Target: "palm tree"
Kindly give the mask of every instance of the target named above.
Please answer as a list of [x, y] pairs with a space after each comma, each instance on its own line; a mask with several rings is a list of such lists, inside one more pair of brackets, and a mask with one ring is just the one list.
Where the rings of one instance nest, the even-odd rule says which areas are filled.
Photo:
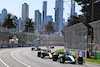
[[31, 19], [27, 19], [25, 22], [25, 28], [23, 32], [33, 32], [35, 30], [34, 27], [35, 23], [31, 21], [33, 20]]
[[8, 13], [7, 16], [7, 18], [5, 18], [3, 23], [2, 26], [9, 29], [14, 28], [16, 28], [16, 24], [17, 25], [14, 21], [15, 19], [11, 16], [14, 16], [10, 13]]
[[45, 25], [45, 33], [46, 31], [49, 35], [49, 42], [50, 40], [50, 33], [54, 33], [55, 32], [55, 28], [52, 22], [50, 21], [51, 22], [47, 22], [49, 23]]
[[49, 23], [45, 25], [45, 32], [47, 32], [50, 36], [50, 33], [54, 33], [55, 32], [55, 28], [52, 22], [50, 21], [51, 22], [47, 22]]

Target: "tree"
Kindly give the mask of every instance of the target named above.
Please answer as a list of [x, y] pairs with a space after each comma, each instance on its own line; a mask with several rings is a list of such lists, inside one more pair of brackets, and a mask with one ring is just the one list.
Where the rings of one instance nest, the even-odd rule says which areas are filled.
[[47, 22], [49, 23], [45, 25], [45, 32], [47, 32], [50, 36], [50, 33], [54, 33], [55, 32], [55, 28], [52, 22]]
[[100, 20], [100, 12], [99, 14], [100, 10], [100, 6], [99, 8], [100, 4], [100, 1], [98, 0], [94, 0], [93, 4], [94, 2], [93, 6], [94, 4], [93, 13], [93, 14], [92, 13], [92, 0], [75, 0], [78, 4], [78, 5], [82, 6], [82, 9], [80, 11], [84, 14], [77, 16], [79, 17], [73, 16], [72, 16], [70, 20], [67, 21], [69, 21], [69, 25], [68, 26], [78, 23], [79, 23], [80, 19], [83, 23], [84, 22], [85, 25], [86, 23], [87, 27], [91, 28], [88, 23], [92, 22], [92, 15], [93, 15], [93, 22], [94, 21]]
[[84, 13], [83, 15], [73, 16], [70, 17], [72, 18], [67, 21], [69, 22], [67, 26], [70, 26], [81, 22], [85, 22], [85, 18]]
[[[100, 12], [100, 0], [75, 0], [78, 3], [78, 5], [81, 5], [82, 6], [81, 12], [83, 12], [85, 17], [85, 22], [84, 23], [88, 27], [88, 35], [90, 35], [91, 36], [91, 43], [93, 43], [93, 28], [88, 23], [94, 22], [93, 21], [97, 21], [97, 20], [100, 20], [100, 13], [99, 13]], [[92, 50], [91, 50], [91, 55], [92, 55]], [[83, 21], [84, 21], [84, 20]], [[92, 48], [91, 48], [92, 49]]]
[[10, 13], [8, 13], [7, 16], [7, 18], [5, 18], [3, 23], [2, 26], [9, 29], [13, 28], [17, 28], [16, 27], [17, 24], [13, 21], [17, 21], [12, 17], [14, 16]]
[[[81, 12], [83, 12], [86, 18], [85, 24], [86, 22], [86, 24], [92, 22], [92, 16], [91, 18], [92, 14], [92, 0], [75, 0], [78, 4], [82, 6]], [[98, 0], [94, 0], [93, 4], [94, 2], [94, 6], [93, 11], [94, 9], [93, 14], [94, 15], [93, 18], [94, 16], [93, 21], [95, 21], [100, 20], [100, 12], [99, 14], [100, 10], [100, 1]]]
[[25, 22], [25, 28], [23, 32], [34, 32], [35, 29], [34, 28], [35, 23], [31, 20], [33, 19], [27, 19]]

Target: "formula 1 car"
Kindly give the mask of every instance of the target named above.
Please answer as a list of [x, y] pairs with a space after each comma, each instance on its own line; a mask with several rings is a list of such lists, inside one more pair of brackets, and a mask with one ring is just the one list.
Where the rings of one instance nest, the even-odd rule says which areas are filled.
[[49, 57], [51, 60], [52, 56], [51, 50], [47, 49], [42, 49], [41, 51], [37, 53], [37, 56], [43, 58], [46, 56], [50, 56]]
[[53, 50], [54, 46], [50, 45], [48, 46], [45, 47], [50, 49], [51, 47]]
[[69, 61], [67, 62], [75, 64], [76, 62], [76, 61], [75, 57], [70, 55], [70, 53], [61, 52], [57, 52], [53, 54], [53, 58], [52, 59], [53, 61], [57, 61], [57, 60], [61, 63], [65, 63], [65, 61]]
[[36, 51], [40, 51], [42, 49], [37, 46], [33, 46], [35, 47], [31, 48], [32, 52], [34, 49]]

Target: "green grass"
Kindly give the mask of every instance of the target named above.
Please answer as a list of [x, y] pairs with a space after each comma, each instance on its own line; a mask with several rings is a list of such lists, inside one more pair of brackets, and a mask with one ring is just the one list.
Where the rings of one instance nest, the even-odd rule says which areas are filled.
[[54, 52], [64, 52], [64, 49], [59, 49], [61, 50], [57, 50]]
[[90, 62], [100, 64], [100, 59], [88, 58], [84, 58], [84, 60]]
[[[100, 59], [88, 58], [84, 58], [84, 60], [90, 62], [100, 64]], [[64, 52], [64, 49], [59, 49], [61, 50], [57, 50], [54, 52]], [[76, 58], [78, 58], [77, 55]]]

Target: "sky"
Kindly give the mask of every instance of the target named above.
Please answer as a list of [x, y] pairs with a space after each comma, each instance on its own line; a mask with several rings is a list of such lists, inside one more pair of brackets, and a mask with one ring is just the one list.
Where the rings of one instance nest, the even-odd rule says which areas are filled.
[[[52, 15], [54, 21], [54, 17], [55, 17], [55, 11], [54, 11], [54, 8], [55, 8], [55, 0], [0, 0], [0, 14], [3, 8], [4, 9], [4, 8], [7, 9], [8, 13], [12, 13], [13, 15], [16, 15], [18, 18], [21, 17], [22, 14], [22, 4], [27, 3], [29, 5], [29, 18], [32, 18], [34, 20], [34, 16], [35, 16], [35, 10], [40, 10], [41, 13], [42, 13], [42, 8], [43, 8], [43, 1], [47, 1], [47, 15]], [[71, 0], [63, 0], [68, 3], [67, 4], [66, 3], [64, 3], [64, 13], [63, 16], [65, 18], [66, 21], [68, 18], [70, 14], [70, 7], [69, 6], [71, 6], [71, 2], [70, 2]], [[83, 14], [80, 11], [81, 10], [81, 6], [78, 6], [76, 2], [76, 8], [75, 8], [75, 12], [77, 12], [77, 14], [79, 15], [79, 14]], [[67, 4], [69, 4], [69, 6]]]

